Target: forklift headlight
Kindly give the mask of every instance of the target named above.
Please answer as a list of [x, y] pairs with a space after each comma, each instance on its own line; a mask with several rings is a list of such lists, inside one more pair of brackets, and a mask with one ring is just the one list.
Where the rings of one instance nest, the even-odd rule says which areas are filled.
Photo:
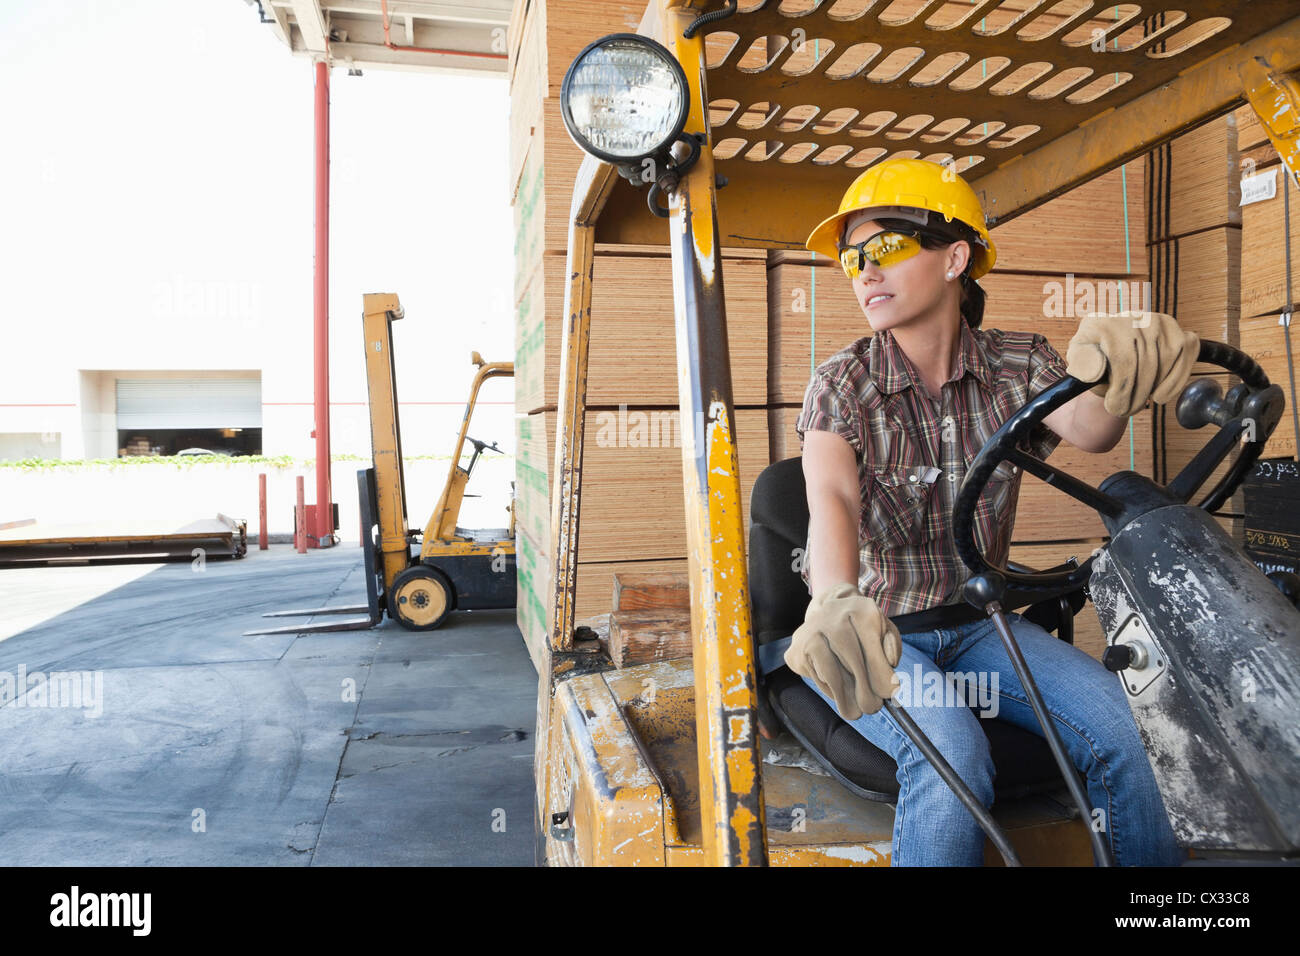
[[587, 46], [575, 59], [564, 76], [561, 93], [562, 116], [570, 134], [580, 147], [603, 161], [622, 166], [634, 165], [646, 157], [667, 156], [685, 125], [689, 109], [687, 78], [681, 66], [665, 47], [651, 39], [634, 34], [611, 34]]

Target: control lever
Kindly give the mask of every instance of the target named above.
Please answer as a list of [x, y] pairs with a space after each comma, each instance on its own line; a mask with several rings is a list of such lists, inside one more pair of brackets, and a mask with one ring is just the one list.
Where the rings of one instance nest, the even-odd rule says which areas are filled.
[[968, 602], [990, 615], [1042, 730], [1054, 758], [1075, 803], [1088, 827], [1094, 853], [1101, 866], [1115, 866], [1109, 845], [1100, 833], [1091, 826], [1093, 819], [1092, 808], [1071, 760], [1061, 741], [1030, 671], [1009, 626], [1001, 605], [1006, 589], [1006, 579], [995, 571], [987, 571], [970, 577], [965, 586], [964, 595]]

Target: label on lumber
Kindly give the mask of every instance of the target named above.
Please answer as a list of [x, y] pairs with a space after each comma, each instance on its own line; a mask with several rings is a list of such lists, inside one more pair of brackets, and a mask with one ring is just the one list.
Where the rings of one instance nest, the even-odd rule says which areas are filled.
[[1265, 482], [1288, 483], [1296, 483], [1300, 486], [1300, 462], [1292, 460], [1261, 460], [1256, 462], [1252, 471], [1247, 479], [1246, 485]]
[[1240, 205], [1244, 206], [1257, 202], [1274, 198], [1277, 193], [1277, 184], [1276, 180], [1277, 166], [1265, 172], [1241, 178], [1241, 198]]
[[1300, 556], [1300, 535], [1276, 530], [1262, 530], [1246, 527], [1244, 531], [1246, 546], [1258, 551], [1266, 551], [1273, 554]]

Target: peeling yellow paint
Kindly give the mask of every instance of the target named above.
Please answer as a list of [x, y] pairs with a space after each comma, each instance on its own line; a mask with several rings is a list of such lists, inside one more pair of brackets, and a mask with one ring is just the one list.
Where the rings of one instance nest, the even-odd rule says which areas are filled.
[[1266, 61], [1259, 58], [1242, 60], [1239, 69], [1239, 74], [1246, 86], [1246, 95], [1269, 140], [1278, 153], [1294, 181], [1300, 186], [1300, 84], [1294, 75], [1279, 74], [1271, 69]]

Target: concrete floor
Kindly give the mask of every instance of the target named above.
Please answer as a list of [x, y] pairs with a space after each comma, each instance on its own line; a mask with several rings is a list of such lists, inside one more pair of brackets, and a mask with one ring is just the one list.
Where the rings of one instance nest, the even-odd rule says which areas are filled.
[[[458, 612], [437, 632], [416, 634], [387, 621], [372, 631], [244, 637], [242, 631], [278, 623], [261, 619], [263, 611], [364, 601], [360, 548], [346, 547], [300, 555], [284, 544], [239, 560], [212, 559], [198, 570], [189, 563], [0, 569], [0, 836], [8, 865], [532, 865], [533, 855], [531, 800], [536, 677], [511, 611]], [[44, 706], [30, 674], [90, 671], [82, 706]], [[28, 674], [26, 698], [12, 693], [23, 670]]]

